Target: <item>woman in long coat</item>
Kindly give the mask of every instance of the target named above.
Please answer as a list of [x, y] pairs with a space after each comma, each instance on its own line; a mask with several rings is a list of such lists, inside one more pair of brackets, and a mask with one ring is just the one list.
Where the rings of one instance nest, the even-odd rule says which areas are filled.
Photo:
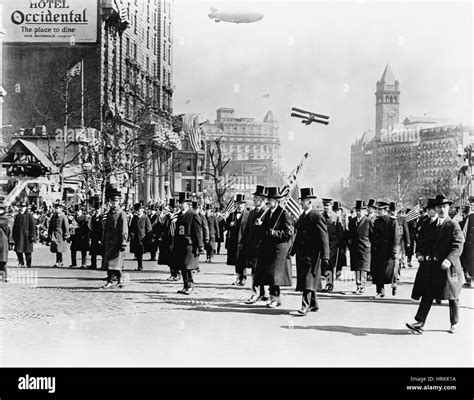
[[50, 248], [51, 252], [56, 253], [56, 262], [54, 267], [63, 267], [63, 254], [61, 253], [67, 252], [68, 248], [67, 240], [69, 239], [69, 224], [67, 218], [63, 212], [62, 205], [58, 203], [55, 206], [55, 211], [53, 215], [50, 220], [48, 232], [48, 239], [50, 242]]
[[0, 203], [0, 272], [4, 271], [3, 272], [3, 280], [6, 282], [8, 279], [8, 272], [7, 267], [9, 247], [10, 235], [11, 235], [10, 222], [8, 217], [5, 213], [5, 207]]

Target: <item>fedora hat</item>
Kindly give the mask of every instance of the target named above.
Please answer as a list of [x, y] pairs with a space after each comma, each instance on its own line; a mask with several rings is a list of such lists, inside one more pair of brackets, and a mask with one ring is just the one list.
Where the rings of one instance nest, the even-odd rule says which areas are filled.
[[245, 195], [243, 194], [236, 194], [235, 199], [235, 203], [245, 203]]
[[280, 199], [283, 197], [280, 193], [278, 187], [267, 187], [266, 190], [266, 196], [267, 198]]
[[377, 204], [377, 208], [380, 209], [388, 209], [390, 206], [390, 204], [386, 202], [380, 201]]
[[265, 197], [265, 187], [262, 185], [257, 185], [254, 193], [251, 194], [254, 196]]
[[427, 203], [427, 204], [426, 208], [429, 209], [434, 209], [436, 205], [436, 199], [434, 198], [428, 198]]
[[448, 199], [445, 195], [441, 194], [438, 194], [435, 199], [436, 205], [441, 205], [448, 204], [450, 205], [454, 203]]
[[191, 202], [192, 201], [190, 192], [180, 192], [178, 196], [178, 202], [179, 204], [187, 202]]
[[356, 203], [354, 208], [357, 210], [358, 209], [367, 209], [366, 204], [364, 200], [356, 200]]
[[313, 188], [309, 187], [311, 188], [301, 188], [300, 191], [300, 200], [309, 199], [314, 199], [318, 197], [313, 194]]
[[372, 199], [374, 198], [368, 200], [367, 207], [377, 208], [377, 203], [376, 199]]
[[325, 205], [329, 204], [333, 202], [333, 199], [331, 198], [322, 198], [322, 201], [324, 205]]

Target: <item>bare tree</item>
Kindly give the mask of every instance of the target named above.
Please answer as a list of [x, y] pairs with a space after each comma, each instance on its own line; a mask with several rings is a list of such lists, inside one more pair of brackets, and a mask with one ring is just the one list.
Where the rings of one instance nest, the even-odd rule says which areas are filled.
[[222, 136], [214, 140], [215, 147], [209, 146], [208, 152], [209, 157], [212, 167], [212, 172], [207, 171], [203, 173], [213, 178], [214, 182], [216, 196], [220, 207], [224, 207], [224, 196], [227, 189], [226, 182], [223, 182], [223, 172], [225, 168], [231, 160], [231, 157], [225, 160], [223, 156], [222, 151], [221, 144]]

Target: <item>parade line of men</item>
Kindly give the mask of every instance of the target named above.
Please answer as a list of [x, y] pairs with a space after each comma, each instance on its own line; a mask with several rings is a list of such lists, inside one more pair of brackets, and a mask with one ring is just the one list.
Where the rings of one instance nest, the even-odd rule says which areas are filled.
[[[218, 251], [226, 230], [227, 264], [235, 267], [236, 279], [234, 286], [246, 286], [247, 270], [251, 270], [252, 294], [246, 303], [253, 304], [263, 300], [269, 308], [281, 307], [281, 287], [292, 286], [292, 256], [296, 257], [297, 291], [302, 293], [301, 307], [297, 312], [301, 317], [319, 309], [317, 291], [331, 292], [345, 260], [346, 244], [350, 255], [350, 269], [354, 271], [356, 286], [354, 294], [364, 295], [368, 273], [376, 288], [375, 299], [385, 298], [385, 285], [389, 284], [395, 297], [404, 250], [409, 253], [415, 249], [419, 265], [411, 298], [421, 301], [414, 323], [407, 323], [407, 327], [415, 333], [422, 333], [424, 324], [433, 301], [449, 300], [451, 333], [455, 332], [459, 317], [459, 294], [466, 282], [465, 277], [472, 277], [474, 222], [472, 214], [466, 215], [462, 227], [448, 215], [452, 202], [441, 194], [429, 200], [416, 224], [416, 232], [412, 235], [405, 219], [396, 214], [395, 204], [370, 199], [367, 205], [364, 200], [357, 200], [347, 224], [342, 216], [339, 203], [323, 197], [324, 212], [314, 210], [315, 195], [312, 188], [301, 188], [300, 193], [301, 214], [296, 220], [280, 203], [283, 197], [277, 187], [257, 186], [253, 196], [254, 209], [247, 209], [244, 195], [238, 193], [234, 199], [235, 209], [225, 218], [208, 204], [205, 212], [187, 191], [180, 193], [177, 199], [171, 198], [160, 216], [153, 212], [150, 219], [141, 203], [135, 205], [132, 217], [121, 208], [121, 192], [116, 189], [108, 192], [108, 212], [101, 214], [96, 210], [91, 219], [79, 210], [74, 219], [76, 240], [71, 245], [71, 256], [74, 267], [78, 250], [82, 252], [82, 265], [85, 266], [85, 254], [88, 248], [93, 256], [91, 268], [97, 268], [97, 255], [102, 255], [102, 269], [107, 270], [107, 282], [101, 288], [121, 288], [125, 285], [122, 273], [127, 242], [136, 258], [139, 271], [143, 269], [143, 254], [148, 250], [154, 260], [159, 250], [158, 264], [169, 265], [171, 281], [183, 280], [183, 288], [177, 292], [189, 296], [194, 290], [193, 274], [199, 270], [199, 257], [206, 252], [208, 263]], [[13, 223], [12, 234], [19, 263], [31, 267], [31, 255], [35, 238], [33, 219], [23, 204]], [[58, 202], [49, 221], [48, 236], [51, 252], [56, 254], [56, 266], [62, 266], [62, 256], [70, 239], [68, 221]], [[6, 272], [10, 231], [4, 207], [0, 205], [0, 268]], [[321, 290], [322, 276], [326, 281], [326, 287]], [[87, 228], [93, 233], [86, 235]], [[150, 243], [150, 236], [156, 238]]]

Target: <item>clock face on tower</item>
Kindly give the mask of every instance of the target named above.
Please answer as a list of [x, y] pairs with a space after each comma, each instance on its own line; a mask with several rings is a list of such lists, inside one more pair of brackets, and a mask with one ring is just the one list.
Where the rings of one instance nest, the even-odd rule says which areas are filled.
[[396, 115], [396, 111], [394, 109], [390, 109], [388, 112], [388, 116], [390, 117], [394, 117]]

